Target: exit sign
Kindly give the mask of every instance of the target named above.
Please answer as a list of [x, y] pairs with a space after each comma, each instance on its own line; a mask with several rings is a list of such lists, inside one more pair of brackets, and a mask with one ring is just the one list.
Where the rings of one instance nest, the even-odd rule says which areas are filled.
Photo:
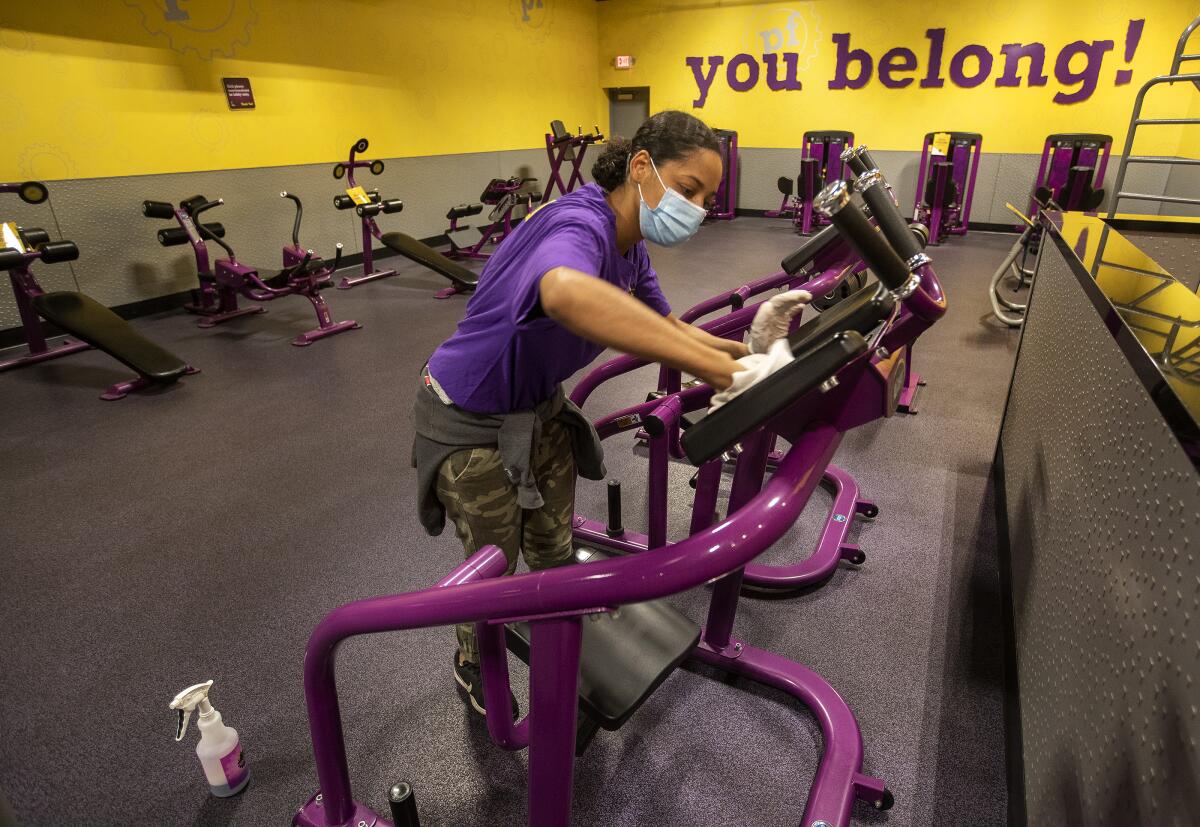
[[630, 69], [634, 63], [634, 57], [627, 55], [621, 55], [614, 58], [614, 65], [616, 69]]

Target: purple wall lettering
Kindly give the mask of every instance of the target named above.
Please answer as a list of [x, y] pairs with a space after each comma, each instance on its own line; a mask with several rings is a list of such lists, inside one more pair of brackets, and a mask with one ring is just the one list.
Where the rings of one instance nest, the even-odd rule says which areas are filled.
[[930, 41], [928, 69], [926, 76], [921, 80], [919, 86], [923, 88], [940, 88], [945, 84], [941, 76], [941, 65], [946, 29], [942, 28], [939, 29], [928, 29], [925, 34]]
[[[950, 68], [950, 78], [955, 85], [966, 88], [973, 88], [983, 83], [991, 74], [993, 59], [991, 53], [984, 46], [976, 44], [970, 44], [959, 50], [952, 58]], [[968, 77], [964, 71], [966, 60], [971, 57], [977, 58], [977, 72], [972, 76]]]
[[1005, 66], [1003, 75], [994, 82], [997, 87], [1018, 87], [1021, 83], [1021, 78], [1018, 74], [1019, 68], [1018, 61], [1022, 58], [1029, 58], [1027, 86], [1045, 86], [1048, 79], [1044, 72], [1045, 56], [1045, 47], [1040, 42], [1026, 45], [1014, 43], [1002, 45], [1001, 51], [1005, 56]]
[[724, 58], [720, 56], [708, 56], [709, 70], [707, 74], [703, 73], [704, 58], [698, 57], [687, 57], [685, 63], [691, 68], [697, 85], [699, 97], [692, 102], [693, 108], [702, 108], [707, 98], [708, 93], [716, 74], [717, 68], [724, 63]]
[[879, 59], [878, 72], [881, 83], [888, 88], [904, 88], [912, 84], [914, 79], [910, 77], [904, 78], [898, 78], [893, 75], [897, 72], [908, 72], [917, 68], [917, 59], [915, 53], [905, 47], [897, 47], [888, 51]]
[[[880, 84], [887, 89], [911, 88], [918, 72], [925, 71], [918, 84], [923, 90], [944, 88], [943, 63], [947, 38], [947, 28], [929, 28], [924, 32], [929, 44], [923, 68], [918, 51], [902, 46], [891, 47], [877, 59], [866, 49], [851, 46], [851, 33], [831, 34], [836, 56], [833, 78], [826, 82], [830, 90], [857, 90], [868, 86], [877, 70]], [[717, 77], [718, 68], [725, 66], [725, 81], [730, 90], [744, 93], [755, 88], [763, 76], [770, 91], [801, 91], [803, 87], [799, 72], [799, 53], [777, 50], [780, 45], [795, 45], [795, 12], [785, 28], [761, 32], [765, 52], [760, 57], [740, 52], [727, 61], [723, 55], [685, 57], [685, 63], [691, 70], [698, 90], [692, 108], [703, 108]], [[1047, 86], [1049, 80], [1046, 73], [1047, 49], [1043, 43], [1005, 43], [995, 52], [982, 44], [967, 44], [958, 49], [949, 60], [948, 75], [953, 85], [969, 89], [984, 85], [997, 69], [994, 86], [1004, 88]], [[1058, 104], [1078, 103], [1091, 97], [1097, 88], [1106, 54], [1114, 49], [1114, 40], [1078, 41], [1064, 45], [1054, 59], [1054, 78], [1062, 87], [1051, 100]], [[1129, 20], [1124, 46], [1124, 61], [1131, 64], [1140, 42], [1145, 20]], [[1116, 69], [1114, 85], [1128, 84], [1132, 77], [1132, 68]], [[1003, 56], [1002, 73], [996, 60]]]
[[[864, 87], [870, 79], [873, 71], [873, 59], [864, 49], [849, 49], [850, 33], [845, 33], [831, 35], [833, 40], [837, 47], [837, 58], [834, 79], [828, 82], [828, 89], [858, 89]], [[851, 61], [859, 63], [856, 77], [851, 79], [848, 74]]]
[[[1059, 53], [1055, 66], [1055, 78], [1064, 85], [1080, 83], [1079, 89], [1072, 93], [1059, 92], [1054, 96], [1053, 101], [1060, 104], [1075, 103], [1085, 100], [1092, 95], [1098, 82], [1101, 65], [1105, 53], [1113, 49], [1115, 43], [1111, 40], [1093, 42], [1089, 44], [1083, 41], [1076, 41], [1068, 45]], [[1084, 68], [1078, 72], [1070, 70], [1070, 61], [1078, 54], [1087, 55], [1087, 61]]]
[[764, 54], [762, 58], [767, 70], [766, 79], [769, 89], [773, 91], [802, 90], [802, 84], [798, 76], [798, 61], [799, 55], [795, 53], [782, 53], [785, 70], [785, 76], [780, 79], [778, 69], [778, 59], [781, 55], [777, 53]]
[[[759, 79], [759, 67], [757, 59], [753, 56], [745, 53], [739, 53], [730, 60], [727, 67], [726, 75], [727, 83], [732, 91], [745, 92], [750, 90], [756, 86]], [[746, 80], [739, 80], [738, 71], [743, 66], [748, 68]]]

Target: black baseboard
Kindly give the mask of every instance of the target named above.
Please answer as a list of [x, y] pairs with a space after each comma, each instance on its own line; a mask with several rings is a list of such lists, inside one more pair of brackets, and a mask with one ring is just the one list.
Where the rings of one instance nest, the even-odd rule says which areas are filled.
[[1004, 462], [1002, 445], [998, 439], [992, 467], [992, 480], [995, 509], [1003, 636], [1004, 716], [1008, 805], [1008, 823], [1010, 827], [1027, 827], [1027, 812], [1024, 779], [1023, 741], [1016, 653], [1016, 636], [1013, 598], [1011, 552], [1006, 495]]
[[[132, 320], [156, 314], [177, 310], [194, 300], [193, 290], [183, 291], [115, 306], [111, 308], [117, 315], [126, 320]], [[0, 349], [22, 345], [25, 341], [24, 331], [21, 326], [0, 330]], [[360, 252], [342, 256], [341, 269], [362, 265], [363, 256]], [[422, 243], [435, 247], [448, 244], [448, 238], [444, 234], [422, 239]], [[396, 251], [385, 247], [373, 249], [374, 259], [384, 259], [399, 255]], [[66, 335], [63, 331], [48, 322], [42, 321], [46, 337]]]

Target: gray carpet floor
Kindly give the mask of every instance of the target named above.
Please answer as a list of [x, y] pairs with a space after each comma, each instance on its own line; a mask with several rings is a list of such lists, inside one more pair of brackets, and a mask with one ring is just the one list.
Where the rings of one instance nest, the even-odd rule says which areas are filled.
[[[411, 401], [422, 359], [453, 329], [465, 299], [433, 300], [442, 280], [414, 265], [402, 265], [400, 277], [328, 295], [336, 318], [355, 318], [365, 326], [301, 350], [287, 343], [315, 320], [302, 298], [273, 302], [268, 313], [203, 331], [183, 312], [138, 320], [135, 325], [203, 370], [166, 391], [101, 403], [99, 391], [128, 374], [104, 354], [88, 353], [0, 375], [4, 428], [0, 435], [0, 550], [0, 786], [22, 824], [77, 820], [95, 824], [198, 825], [285, 824], [315, 788], [300, 668], [307, 636], [325, 612], [350, 599], [427, 587], [457, 562], [461, 552], [451, 532], [430, 539], [417, 524], [409, 456]], [[987, 279], [1013, 238], [975, 232], [932, 251], [951, 309], [916, 345], [914, 363], [927, 380], [917, 414], [873, 423], [848, 435], [835, 459], [882, 508], [878, 520], [854, 528], [867, 564], [841, 568], [823, 588], [786, 599], [742, 601], [737, 632], [747, 641], [797, 659], [824, 674], [851, 704], [863, 729], [866, 771], [887, 779], [897, 804], [884, 815], [857, 804], [855, 824], [1005, 824], [999, 591], [989, 469], [1018, 335], [988, 317]], [[601, 732], [576, 769], [575, 823], [619, 825], [797, 825], [821, 747], [819, 730], [802, 706], [775, 692], [715, 678], [700, 667], [676, 672], [619, 733]], [[387, 786], [399, 778], [413, 783], [427, 825], [524, 824], [526, 756], [496, 749], [453, 692], [451, 629], [351, 640], [338, 655], [339, 682], [356, 795], [383, 813]], [[666, 293], [677, 309], [770, 272], [800, 242], [784, 222], [745, 218], [707, 228], [688, 246], [653, 251]], [[193, 752], [195, 733], [175, 744], [170, 698], [188, 684], [211, 678], [215, 705], [240, 732], [254, 776], [246, 792], [230, 800], [211, 798]], [[628, 439], [608, 443], [608, 470], [626, 483], [627, 527], [641, 525], [645, 460]], [[822, 492], [788, 538], [763, 559], [792, 561], [809, 553], [829, 499]], [[643, 369], [588, 402], [593, 416], [641, 399], [656, 375]], [[686, 532], [689, 468], [673, 470], [672, 534]], [[579, 511], [603, 514], [603, 485], [581, 486]], [[702, 618], [705, 590], [673, 601], [693, 617]], [[514, 667], [516, 689], [524, 707], [523, 667]]]

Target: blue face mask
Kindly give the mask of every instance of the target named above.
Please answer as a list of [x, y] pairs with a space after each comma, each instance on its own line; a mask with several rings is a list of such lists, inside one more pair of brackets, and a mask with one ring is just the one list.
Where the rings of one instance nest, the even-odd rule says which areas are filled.
[[642, 195], [640, 183], [638, 187], [640, 201], [639, 214], [639, 224], [642, 236], [653, 243], [667, 247], [675, 246], [689, 239], [697, 232], [707, 215], [706, 210], [688, 200], [678, 192], [666, 186], [651, 158], [652, 167], [665, 191], [657, 207], [650, 208]]

